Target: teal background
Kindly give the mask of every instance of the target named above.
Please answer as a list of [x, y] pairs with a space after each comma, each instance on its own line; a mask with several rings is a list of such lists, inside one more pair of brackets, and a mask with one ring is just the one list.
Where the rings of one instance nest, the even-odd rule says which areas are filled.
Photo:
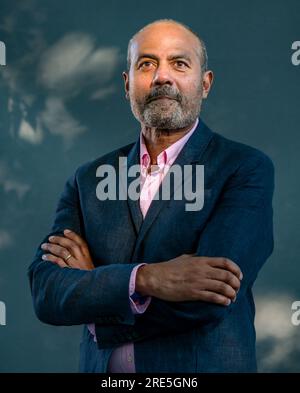
[[237, 1], [197, 0], [148, 2], [112, 0], [108, 2], [71, 0], [11, 1], [0, 0], [0, 40], [6, 43], [7, 65], [0, 68], [0, 300], [6, 303], [7, 325], [0, 327], [0, 372], [77, 372], [81, 327], [52, 327], [39, 322], [33, 312], [26, 269], [31, 262], [40, 241], [51, 227], [57, 202], [66, 180], [80, 164], [135, 140], [139, 132], [139, 124], [135, 121], [125, 98], [121, 73], [125, 69], [127, 44], [131, 36], [145, 24], [159, 18], [173, 18], [190, 26], [206, 41], [210, 66], [215, 74], [213, 89], [203, 108], [202, 118], [211, 128], [227, 137], [246, 143], [261, 149], [273, 159], [276, 170], [276, 189], [274, 198], [275, 250], [260, 274], [255, 286], [257, 313], [257, 346], [259, 371], [300, 372], [300, 327], [291, 324], [292, 302], [300, 299], [299, 266], [300, 245], [299, 241], [300, 217], [298, 204], [300, 199], [299, 174], [300, 139], [299, 135], [300, 67], [292, 64], [292, 43], [300, 39], [300, 4], [298, 0], [280, 1]]

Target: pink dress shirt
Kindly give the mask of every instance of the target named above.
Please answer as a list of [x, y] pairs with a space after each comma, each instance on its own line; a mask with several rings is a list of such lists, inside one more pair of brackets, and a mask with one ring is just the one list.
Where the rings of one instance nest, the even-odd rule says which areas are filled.
[[[142, 132], [140, 134], [140, 154], [141, 176], [140, 208], [144, 219], [149, 208], [153, 198], [159, 187], [163, 179], [170, 167], [174, 162], [187, 141], [197, 127], [199, 120], [197, 119], [191, 130], [181, 138], [157, 156], [157, 165], [148, 172], [150, 168], [150, 157], [147, 150]], [[108, 373], [135, 373], [134, 350], [134, 344], [131, 342], [122, 345], [114, 349], [109, 360], [108, 369]], [[143, 297], [135, 292], [135, 281], [138, 268], [146, 264], [142, 263], [134, 268], [131, 274], [129, 284], [129, 296], [131, 309], [134, 314], [140, 314], [145, 312], [151, 301], [151, 297]], [[88, 327], [90, 331], [94, 336], [94, 341], [97, 341], [95, 333], [95, 325], [91, 323]]]

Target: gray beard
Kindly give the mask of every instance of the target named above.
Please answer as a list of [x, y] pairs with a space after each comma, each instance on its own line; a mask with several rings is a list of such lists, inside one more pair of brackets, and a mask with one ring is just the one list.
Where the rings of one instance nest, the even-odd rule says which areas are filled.
[[172, 130], [184, 128], [195, 122], [200, 113], [202, 99], [199, 99], [198, 104], [191, 107], [184, 111], [181, 105], [178, 101], [166, 101], [156, 100], [151, 102], [146, 105], [141, 105], [131, 102], [132, 111], [137, 120], [144, 124], [146, 127], [157, 128], [163, 130]]

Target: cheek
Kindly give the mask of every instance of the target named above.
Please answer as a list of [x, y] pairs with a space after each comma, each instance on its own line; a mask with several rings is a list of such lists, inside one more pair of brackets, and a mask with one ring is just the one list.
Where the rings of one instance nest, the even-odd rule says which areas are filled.
[[199, 77], [198, 79], [192, 78], [187, 78], [185, 81], [184, 85], [181, 86], [181, 92], [187, 97], [198, 97], [202, 95], [202, 82]]
[[131, 81], [129, 89], [130, 93], [131, 96], [136, 99], [142, 98], [148, 95], [150, 91], [151, 84], [151, 80], [149, 78], [145, 77], [137, 77], [139, 78], [135, 78]]
[[137, 89], [144, 89], [142, 90], [150, 89], [153, 78], [153, 72], [151, 72], [150, 70], [147, 72], [140, 72], [132, 73], [131, 80], [132, 86], [136, 87], [134, 88]]

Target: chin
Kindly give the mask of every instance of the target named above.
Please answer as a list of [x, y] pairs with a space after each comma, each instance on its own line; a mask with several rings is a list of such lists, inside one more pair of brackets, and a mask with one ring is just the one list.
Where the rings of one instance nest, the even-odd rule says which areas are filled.
[[148, 127], [152, 127], [162, 129], [168, 129], [168, 130], [181, 128], [181, 124], [183, 122], [179, 120], [174, 118], [174, 110], [172, 114], [171, 112], [170, 115], [166, 115], [166, 113], [162, 114], [152, 114], [148, 116], [144, 116], [144, 122]]
[[177, 128], [172, 119], [168, 118], [161, 118], [159, 119], [152, 119], [149, 121], [146, 120], [145, 123], [148, 127], [162, 129], [175, 129]]

